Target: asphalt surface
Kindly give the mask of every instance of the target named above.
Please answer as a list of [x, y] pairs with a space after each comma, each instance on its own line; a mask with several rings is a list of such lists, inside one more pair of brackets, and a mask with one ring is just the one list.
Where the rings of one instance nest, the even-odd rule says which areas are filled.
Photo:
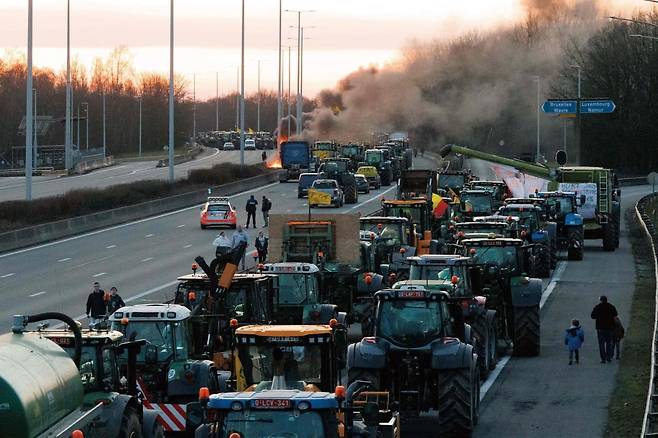
[[[96, 170], [87, 174], [71, 176], [33, 176], [32, 198], [59, 195], [73, 189], [88, 188], [102, 188], [114, 185], [133, 182], [141, 180], [168, 179], [168, 167], [157, 168], [157, 160], [122, 162], [106, 168]], [[175, 177], [179, 179], [187, 177], [188, 172], [193, 169], [210, 167], [221, 162], [240, 163], [240, 151], [222, 151], [212, 148], [206, 148], [203, 153], [193, 160], [174, 166]], [[17, 200], [24, 199], [25, 193], [25, 177], [2, 177], [0, 181], [0, 201]], [[260, 162], [262, 150], [245, 151], [245, 164], [253, 164]], [[275, 151], [267, 150], [268, 157]]]
[[[218, 233], [216, 229], [201, 230], [199, 226], [199, 205], [186, 209], [53, 242], [0, 255], [0, 290], [4, 299], [0, 317], [0, 333], [8, 331], [12, 314], [30, 314], [47, 311], [59, 311], [75, 317], [85, 314], [85, 303], [94, 281], [99, 281], [103, 290], [115, 285], [126, 302], [154, 302], [172, 298], [177, 276], [188, 273], [195, 256], [201, 255], [209, 259], [214, 256], [213, 240]], [[305, 199], [297, 199], [297, 186], [293, 183], [275, 183], [231, 198], [237, 208], [240, 221], [246, 221], [245, 204], [251, 193], [259, 200], [265, 195], [273, 202], [272, 213], [303, 213], [309, 210]], [[360, 194], [358, 203], [335, 209], [322, 209], [322, 212], [359, 212], [366, 214], [378, 209], [382, 194], [394, 196], [396, 185], [391, 185], [366, 195]], [[429, 168], [435, 166], [432, 160], [418, 157], [416, 164], [418, 168]], [[249, 228], [251, 245], [247, 251], [253, 252], [253, 241], [259, 229]], [[259, 212], [256, 225], [262, 226], [263, 222]], [[254, 266], [253, 257], [247, 257], [248, 264]]]

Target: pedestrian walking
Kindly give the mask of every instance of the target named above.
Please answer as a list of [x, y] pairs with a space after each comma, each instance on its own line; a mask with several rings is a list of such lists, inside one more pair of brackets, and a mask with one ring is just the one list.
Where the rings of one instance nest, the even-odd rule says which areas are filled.
[[264, 195], [263, 194], [261, 207], [264, 223], [264, 227], [267, 227], [269, 224], [269, 212], [271, 209], [272, 205], [270, 200]]
[[614, 318], [615, 326], [613, 333], [613, 344], [614, 342], [613, 350], [615, 354], [616, 359], [619, 360], [620, 358], [620, 343], [623, 338], [625, 334], [625, 330], [620, 318], [618, 316]]
[[256, 220], [255, 220], [258, 202], [252, 194], [246, 204], [247, 217], [246, 228], [249, 228], [250, 219], [252, 220], [253, 226], [256, 229]]
[[86, 315], [89, 320], [90, 325], [93, 325], [103, 321], [106, 315], [107, 309], [104, 290], [100, 288], [99, 282], [93, 282], [93, 291], [89, 294], [86, 305]]
[[260, 231], [255, 242], [255, 246], [258, 254], [258, 263], [263, 263], [266, 261], [268, 249], [268, 244], [269, 238], [265, 237], [262, 231]]
[[221, 231], [213, 241], [213, 245], [216, 247], [215, 256], [219, 257], [226, 254], [230, 252], [232, 248], [232, 244], [231, 240], [226, 237], [224, 231]]
[[584, 332], [580, 325], [579, 320], [573, 319], [570, 327], [566, 331], [565, 336], [564, 343], [567, 347], [569, 352], [569, 365], [573, 364], [574, 358], [576, 364], [579, 364], [579, 349], [581, 348], [584, 341]]
[[606, 296], [600, 296], [600, 303], [594, 307], [591, 314], [591, 318], [596, 320], [596, 326], [601, 363], [611, 362], [613, 355], [613, 349], [614, 345], [613, 332], [615, 328], [615, 323], [614, 318], [618, 316], [615, 306], [609, 303]]
[[[244, 242], [248, 248], [248, 234], [243, 230], [242, 226], [238, 225], [235, 232], [233, 233], [231, 241], [231, 249], [235, 249], [241, 242]], [[246, 249], [241, 260], [242, 270], [245, 270], [245, 263]]]
[[263, 149], [262, 155], [261, 153], [261, 158], [263, 162], [265, 162], [267, 158], [267, 154]]
[[107, 305], [108, 311], [108, 315], [112, 314], [119, 309], [125, 306], [125, 303], [119, 295], [117, 287], [111, 287], [110, 292], [110, 298]]

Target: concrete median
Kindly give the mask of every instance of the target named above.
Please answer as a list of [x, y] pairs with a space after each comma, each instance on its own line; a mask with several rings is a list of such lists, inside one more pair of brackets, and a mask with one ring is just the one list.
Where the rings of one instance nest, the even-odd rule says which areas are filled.
[[[0, 253], [68, 237], [156, 215], [173, 211], [203, 203], [207, 199], [208, 191], [204, 189], [167, 197], [129, 206], [122, 207], [33, 226], [7, 232], [0, 233]], [[278, 171], [272, 171], [261, 175], [236, 181], [219, 186], [211, 187], [213, 195], [223, 195], [227, 196], [253, 189], [278, 181]]]

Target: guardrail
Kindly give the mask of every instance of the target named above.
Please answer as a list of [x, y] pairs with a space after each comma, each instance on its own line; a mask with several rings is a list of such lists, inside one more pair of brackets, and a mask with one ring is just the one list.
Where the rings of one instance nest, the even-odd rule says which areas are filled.
[[648, 184], [646, 176], [640, 176], [642, 177], [637, 177], [619, 178], [619, 182], [620, 186], [624, 186], [643, 185]]
[[658, 245], [658, 234], [656, 230], [655, 224], [650, 221], [648, 216], [645, 211], [648, 201], [658, 198], [658, 194], [654, 193], [641, 198], [636, 205], [635, 212], [639, 222], [650, 241], [654, 260], [654, 272], [656, 281], [654, 331], [652, 343], [650, 380], [644, 417], [641, 438], [658, 437], [658, 390], [656, 378], [658, 363], [658, 253], [656, 252]]

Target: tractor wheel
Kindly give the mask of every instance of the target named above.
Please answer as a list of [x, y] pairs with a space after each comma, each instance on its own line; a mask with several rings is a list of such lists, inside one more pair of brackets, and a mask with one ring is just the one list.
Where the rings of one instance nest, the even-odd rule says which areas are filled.
[[380, 389], [379, 375], [378, 370], [374, 369], [356, 368], [351, 368], [348, 372], [348, 385], [355, 381], [359, 380], [368, 381], [370, 382], [370, 390], [375, 391]]
[[603, 225], [603, 247], [604, 251], [610, 252], [615, 250], [616, 238], [615, 233], [616, 235], [616, 226], [612, 219], [613, 218], [609, 218], [609, 222]]
[[568, 242], [569, 246], [568, 251], [568, 260], [582, 260], [584, 255], [584, 245], [583, 232], [582, 228], [578, 227], [571, 227], [568, 232]]
[[540, 312], [539, 305], [527, 307], [514, 307], [513, 311], [514, 325], [514, 333], [513, 337], [514, 345], [514, 355], [519, 356], [535, 356], [539, 355], [540, 349]]
[[489, 371], [494, 370], [497, 364], [498, 360], [498, 331], [496, 313], [492, 310], [488, 310], [487, 313], [488, 324], [490, 333], [489, 336], [489, 349], [490, 353], [489, 366]]
[[474, 349], [477, 354], [478, 360], [477, 364], [482, 378], [484, 379], [488, 376], [490, 369], [490, 360], [492, 355], [490, 350], [491, 346], [490, 338], [491, 334], [491, 331], [488, 326], [488, 320], [486, 315], [486, 311], [479, 313], [471, 324], [471, 327], [476, 338], [475, 348]]
[[164, 432], [163, 428], [160, 424], [156, 422], [150, 437], [147, 438], [164, 438]]
[[380, 174], [381, 184], [381, 185], [388, 186], [391, 184], [391, 177], [390, 170], [388, 171], [384, 171]]
[[553, 238], [552, 240], [551, 238], [550, 249], [550, 259], [551, 269], [554, 269], [553, 270], [557, 267], [558, 257], [558, 250], [557, 239]]
[[124, 413], [121, 423], [120, 429], [117, 438], [142, 438], [142, 434], [140, 420], [138, 415], [132, 407], [128, 407]]
[[620, 214], [618, 208], [615, 208], [613, 203], [613, 212], [612, 216], [614, 220], [615, 226], [615, 248], [619, 248], [620, 240]]
[[345, 203], [349, 204], [353, 204], [358, 202], [358, 195], [357, 188], [355, 182], [353, 183], [355, 184], [348, 184], [344, 186], [343, 190], [345, 199]]
[[541, 245], [543, 246], [538, 247], [538, 251], [537, 255], [535, 259], [535, 266], [533, 267], [535, 275], [539, 278], [549, 278], [551, 271], [550, 249], [548, 247]]
[[477, 407], [479, 400], [478, 393], [479, 381], [476, 381], [477, 375], [477, 365], [467, 368], [440, 370], [438, 378], [438, 415], [439, 429], [438, 436], [448, 436], [453, 437], [470, 436], [477, 421]]
[[200, 225], [201, 229], [204, 230], [208, 227], [205, 225]]

